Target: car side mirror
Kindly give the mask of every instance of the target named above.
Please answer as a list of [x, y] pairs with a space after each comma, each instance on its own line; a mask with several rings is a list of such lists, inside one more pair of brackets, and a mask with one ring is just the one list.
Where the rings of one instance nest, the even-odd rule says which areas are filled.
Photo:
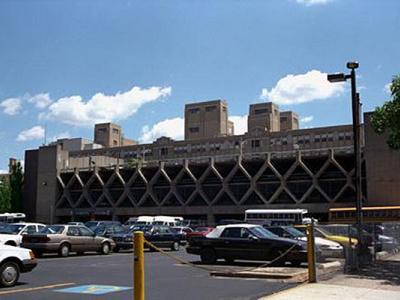
[[249, 236], [249, 240], [253, 241], [257, 241], [260, 239], [258, 237], [251, 235]]

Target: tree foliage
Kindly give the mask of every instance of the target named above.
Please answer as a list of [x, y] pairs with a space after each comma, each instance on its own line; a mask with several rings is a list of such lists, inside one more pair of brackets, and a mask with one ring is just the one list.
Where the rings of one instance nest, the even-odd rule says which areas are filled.
[[11, 207], [11, 194], [10, 187], [7, 181], [3, 180], [1, 181], [0, 182], [0, 213], [2, 213], [9, 212]]
[[381, 107], [377, 107], [372, 117], [372, 125], [375, 131], [379, 134], [388, 133], [388, 138], [387, 143], [391, 149], [400, 150], [400, 74], [394, 77], [390, 86], [391, 96], [391, 100], [385, 102]]
[[11, 208], [11, 212], [21, 212], [22, 210], [23, 192], [23, 175], [22, 166], [20, 162], [16, 163], [18, 164], [13, 165], [11, 169], [10, 180]]

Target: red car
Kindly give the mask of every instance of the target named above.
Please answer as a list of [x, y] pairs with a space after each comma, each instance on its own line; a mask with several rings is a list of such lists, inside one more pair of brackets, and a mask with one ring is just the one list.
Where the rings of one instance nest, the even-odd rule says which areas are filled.
[[213, 230], [216, 229], [213, 227], [198, 227], [192, 232], [187, 233], [186, 238], [189, 239], [194, 237], [198, 237], [205, 236]]

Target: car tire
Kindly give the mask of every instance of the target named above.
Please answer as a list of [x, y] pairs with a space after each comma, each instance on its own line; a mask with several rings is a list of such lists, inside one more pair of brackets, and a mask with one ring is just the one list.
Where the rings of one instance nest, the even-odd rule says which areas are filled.
[[107, 242], [106, 242], [102, 244], [101, 249], [101, 254], [106, 255], [108, 255], [110, 253], [111, 249], [110, 244]]
[[65, 243], [61, 245], [58, 252], [59, 254], [59, 256], [64, 257], [68, 257], [70, 253], [70, 246], [67, 244]]
[[175, 240], [171, 246], [171, 250], [174, 251], [179, 251], [180, 246], [179, 242], [176, 241]]
[[84, 255], [84, 252], [77, 252], [78, 257], [79, 256]]
[[210, 248], [206, 248], [202, 249], [200, 254], [201, 262], [205, 264], [214, 264], [217, 260], [216, 254], [214, 249]]
[[117, 253], [121, 250], [120, 249], [117, 245], [113, 250], [113, 252]]
[[19, 278], [20, 274], [20, 270], [18, 264], [15, 262], [11, 261], [3, 263], [0, 267], [0, 285], [5, 287], [9, 287], [14, 286], [17, 282]]

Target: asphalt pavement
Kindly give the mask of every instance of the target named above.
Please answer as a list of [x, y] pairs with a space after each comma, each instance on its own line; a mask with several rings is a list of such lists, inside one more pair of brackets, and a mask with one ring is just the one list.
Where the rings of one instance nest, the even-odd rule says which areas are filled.
[[[91, 255], [73, 256], [66, 258], [60, 258], [56, 256], [41, 258], [37, 267], [30, 273], [21, 274], [20, 283], [12, 288], [0, 288], [0, 299], [4, 300], [19, 299], [56, 299], [80, 300], [91, 299], [133, 299], [133, 253], [120, 253], [105, 256], [101, 255]], [[145, 292], [146, 300], [182, 299], [205, 300], [224, 299], [228, 300], [251, 299], [256, 299], [294, 286], [294, 284], [251, 279], [218, 278], [212, 277], [206, 271], [177, 263], [164, 255], [154, 252], [145, 252]], [[189, 255], [182, 250], [178, 252], [169, 252], [183, 259], [194, 262], [198, 260], [198, 256]], [[68, 292], [62, 289], [73, 289]]]

